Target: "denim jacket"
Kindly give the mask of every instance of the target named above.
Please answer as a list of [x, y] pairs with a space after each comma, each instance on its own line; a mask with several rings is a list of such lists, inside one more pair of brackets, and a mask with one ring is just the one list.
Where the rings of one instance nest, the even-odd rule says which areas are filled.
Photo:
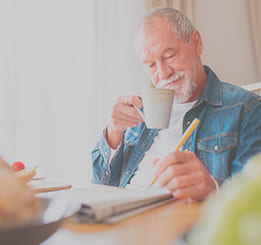
[[[187, 150], [195, 152], [210, 174], [221, 182], [241, 170], [247, 160], [253, 155], [261, 151], [261, 97], [242, 88], [219, 80], [214, 72], [209, 67], [204, 66], [208, 78], [200, 97], [194, 105], [185, 115], [183, 121], [183, 133], [195, 117], [201, 121], [196, 129], [188, 139], [183, 146], [183, 150]], [[152, 143], [159, 130], [157, 129], [147, 129], [143, 122], [136, 127], [126, 129], [124, 133], [124, 137], [119, 149], [110, 163], [108, 163], [110, 150], [107, 142], [103, 135], [92, 152], [93, 168], [93, 183], [125, 187], [129, 182], [139, 164]]]

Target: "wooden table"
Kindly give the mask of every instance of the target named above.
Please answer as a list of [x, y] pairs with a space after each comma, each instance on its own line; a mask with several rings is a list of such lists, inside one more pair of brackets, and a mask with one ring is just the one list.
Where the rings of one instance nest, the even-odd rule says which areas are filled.
[[99, 224], [76, 224], [68, 222], [50, 238], [41, 245], [65, 245], [69, 244], [78, 245], [89, 244], [98, 245], [102, 244], [111, 245], [132, 245], [147, 244], [174, 245], [176, 239], [189, 229], [197, 219], [201, 212], [202, 203], [194, 203], [188, 204], [179, 202], [174, 202], [161, 206], [132, 217], [113, 225]]

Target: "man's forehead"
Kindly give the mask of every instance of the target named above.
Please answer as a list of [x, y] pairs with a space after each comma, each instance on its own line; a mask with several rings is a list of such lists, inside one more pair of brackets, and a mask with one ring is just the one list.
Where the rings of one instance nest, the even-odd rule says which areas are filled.
[[161, 35], [160, 30], [162, 30], [161, 25], [155, 24], [155, 25], [152, 23], [148, 23], [150, 24], [145, 24], [142, 26], [140, 28], [136, 36], [137, 41], [141, 44], [141, 43], [148, 42], [150, 41], [153, 36], [159, 36]]
[[162, 18], [158, 17], [153, 17], [153, 18], [146, 20], [142, 23], [139, 29], [138, 35], [142, 38], [144, 38], [144, 36], [148, 36], [151, 35], [156, 32], [160, 30], [163, 30], [168, 31], [169, 28], [167, 27], [169, 26]]
[[150, 43], [154, 45], [156, 43], [153, 43], [153, 42], [155, 38], [160, 39], [162, 38], [163, 40], [167, 37], [175, 37], [177, 38], [175, 34], [168, 23], [161, 17], [153, 17], [153, 18], [146, 20], [141, 24], [139, 29], [137, 33], [136, 34], [136, 40], [139, 45]]
[[149, 26], [149, 28], [144, 28], [141, 30], [137, 39], [136, 47], [139, 55], [142, 61], [143, 61], [154, 53], [163, 53], [172, 48], [174, 48], [174, 45], [173, 40], [178, 40], [173, 31], [169, 29], [161, 29], [157, 26], [151, 27], [153, 26]]
[[164, 17], [159, 16], [155, 16], [144, 20], [140, 26], [140, 29], [147, 29], [152, 28], [156, 26], [168, 26], [167, 22], [162, 18]]

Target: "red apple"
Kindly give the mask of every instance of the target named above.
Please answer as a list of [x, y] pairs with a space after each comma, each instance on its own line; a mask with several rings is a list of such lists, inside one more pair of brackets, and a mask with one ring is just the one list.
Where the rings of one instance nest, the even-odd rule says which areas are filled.
[[25, 169], [25, 164], [24, 166], [23, 162], [19, 161], [17, 161], [12, 164], [12, 168], [16, 171], [20, 171]]

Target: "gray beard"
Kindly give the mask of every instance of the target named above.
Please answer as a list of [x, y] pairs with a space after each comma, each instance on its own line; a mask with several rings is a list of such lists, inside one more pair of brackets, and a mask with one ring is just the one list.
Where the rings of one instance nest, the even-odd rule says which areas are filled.
[[196, 92], [197, 88], [196, 84], [189, 78], [187, 73], [186, 72], [185, 77], [183, 83], [180, 85], [175, 85], [170, 89], [173, 89], [175, 92], [175, 98], [178, 103], [183, 103], [188, 101], [193, 95]]

